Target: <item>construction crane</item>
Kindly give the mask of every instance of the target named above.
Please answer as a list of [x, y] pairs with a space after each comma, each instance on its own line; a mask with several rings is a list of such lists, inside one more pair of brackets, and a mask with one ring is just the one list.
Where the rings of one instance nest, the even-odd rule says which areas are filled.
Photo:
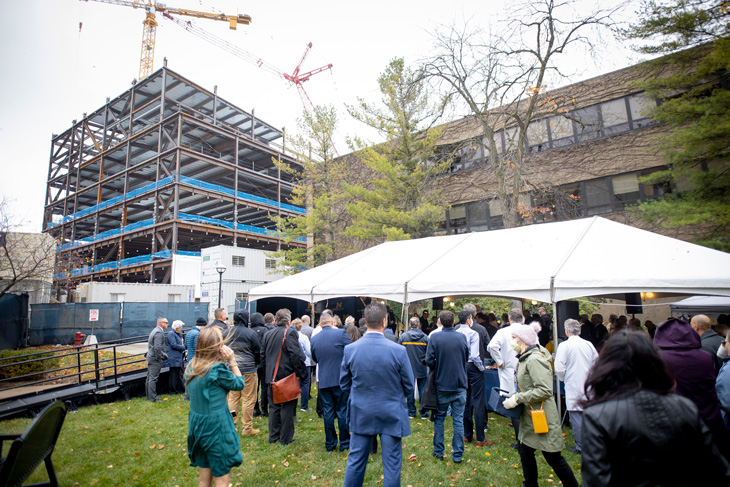
[[[280, 69], [249, 52], [214, 35], [199, 27], [190, 21], [180, 19], [173, 17], [169, 11], [162, 14], [181, 27], [197, 36], [254, 65], [296, 86], [301, 100], [305, 109], [310, 115], [314, 116], [314, 105], [303, 87], [303, 83], [307, 81], [314, 75], [331, 69], [333, 65], [328, 64], [304, 73], [300, 73], [301, 67], [308, 55], [312, 47], [312, 42], [308, 44], [300, 61], [290, 75]], [[335, 154], [339, 155], [334, 144], [330, 139]]]
[[[143, 25], [143, 35], [140, 60], [139, 79], [143, 79], [150, 75], [153, 70], [155, 43], [157, 22], [155, 18], [155, 11], [164, 14], [170, 13], [184, 16], [229, 22], [230, 29], [236, 30], [238, 24], [250, 25], [251, 19], [250, 15], [227, 15], [220, 13], [212, 13], [169, 7], [165, 3], [160, 3], [155, 0], [90, 0], [97, 2], [137, 8], [144, 8], [146, 15]], [[88, 2], [89, 0], [79, 0]]]

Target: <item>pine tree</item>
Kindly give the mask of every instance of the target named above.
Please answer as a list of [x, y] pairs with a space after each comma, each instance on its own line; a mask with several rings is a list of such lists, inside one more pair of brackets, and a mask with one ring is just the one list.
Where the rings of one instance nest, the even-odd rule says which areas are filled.
[[305, 111], [299, 122], [300, 133], [292, 138], [290, 151], [296, 153], [302, 169], [294, 168], [286, 164], [275, 162], [282, 170], [294, 175], [296, 182], [292, 192], [292, 204], [305, 207], [308, 213], [303, 216], [283, 218], [273, 217], [286, 242], [307, 239], [307, 248], [293, 248], [272, 253], [281, 268], [287, 273], [294, 273], [338, 259], [350, 253], [347, 243], [337, 236], [345, 224], [345, 213], [341, 202], [343, 194], [341, 184], [345, 176], [345, 168], [342, 159], [336, 158], [332, 138], [337, 126], [337, 115], [334, 107], [317, 106], [312, 113]]
[[352, 144], [360, 159], [373, 174], [368, 184], [343, 184], [344, 189], [351, 199], [346, 208], [352, 219], [352, 224], [343, 232], [343, 236], [371, 244], [389, 240], [416, 238], [433, 234], [447, 207], [434, 179], [448, 168], [448, 161], [439, 161], [435, 155], [437, 141], [441, 131], [432, 127], [438, 108], [430, 105], [423, 82], [418, 80], [416, 74], [406, 66], [402, 57], [392, 60], [378, 79], [382, 99], [380, 105], [373, 105], [359, 98], [357, 107], [348, 107], [349, 113], [358, 120], [375, 129], [386, 142], [368, 147], [361, 139], [353, 139]]
[[652, 174], [644, 183], [672, 183], [682, 191], [639, 205], [633, 209], [644, 219], [671, 228], [690, 226], [695, 233], [695, 242], [726, 251], [730, 251], [730, 83], [730, 5], [728, 1], [673, 0], [668, 2], [647, 1], [637, 15], [641, 20], [623, 33], [629, 39], [640, 40], [647, 43], [637, 48], [640, 52], [671, 54], [653, 61], [649, 66], [658, 75], [643, 83], [642, 87], [663, 101], [654, 114], [655, 120], [665, 123], [672, 128], [671, 134], [660, 139], [660, 148], [668, 163], [668, 169]]

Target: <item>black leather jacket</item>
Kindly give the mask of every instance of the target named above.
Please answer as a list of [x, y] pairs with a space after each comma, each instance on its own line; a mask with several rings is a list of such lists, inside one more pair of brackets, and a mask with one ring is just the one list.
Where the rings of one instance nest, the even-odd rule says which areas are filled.
[[699, 417], [696, 406], [689, 399], [673, 394], [665, 395], [643, 390], [629, 396], [586, 407], [583, 416], [582, 449], [582, 477], [584, 486], [673, 486], [730, 485], [730, 466], [713, 443], [709, 429]]

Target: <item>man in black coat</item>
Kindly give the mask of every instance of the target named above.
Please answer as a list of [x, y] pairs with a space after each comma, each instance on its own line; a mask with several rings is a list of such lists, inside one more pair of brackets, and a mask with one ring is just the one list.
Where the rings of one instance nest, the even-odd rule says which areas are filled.
[[[262, 350], [262, 358], [265, 370], [265, 382], [270, 385], [274, 382], [282, 379], [293, 373], [301, 380], [306, 379], [305, 360], [299, 344], [298, 333], [294, 328], [290, 328], [291, 314], [288, 309], [281, 309], [276, 313], [275, 320], [276, 327], [265, 335]], [[270, 387], [268, 392], [269, 406], [269, 444], [279, 441], [282, 445], [286, 445], [294, 441], [294, 422], [297, 399], [279, 404], [274, 403], [272, 390]], [[278, 361], [278, 368], [276, 376], [273, 375]]]
[[[254, 408], [253, 417], [265, 416], [268, 417], [269, 413], [268, 390], [268, 385], [265, 380], [265, 373], [263, 359], [259, 363], [257, 370], [258, 388], [258, 398]], [[257, 335], [262, 345], [264, 336], [269, 330], [265, 325], [263, 314], [257, 312], [252, 314], [250, 318], [250, 327]]]
[[227, 312], [226, 312], [225, 308], [218, 308], [214, 310], [214, 321], [208, 326], [218, 326], [223, 332], [228, 328], [228, 324], [225, 322], [228, 318]]
[[252, 427], [252, 416], [257, 395], [258, 383], [257, 371], [260, 360], [261, 343], [256, 332], [248, 328], [249, 312], [244, 309], [238, 309], [234, 314], [234, 325], [224, 332], [224, 337], [230, 340], [229, 345], [234, 353], [238, 367], [245, 380], [245, 388], [241, 391], [230, 391], [228, 395], [228, 403], [235, 425], [239, 409], [241, 410], [241, 422], [242, 428], [241, 435], [246, 436], [257, 436], [261, 431]]
[[[428, 370], [424, 362], [428, 341], [428, 337], [424, 332], [419, 329], [420, 321], [416, 316], [409, 319], [409, 330], [400, 336], [398, 342], [405, 347], [411, 367], [419, 392], [419, 401], [423, 402], [423, 394], [427, 380]], [[416, 416], [417, 410], [415, 406], [415, 397], [413, 391], [406, 397], [409, 418], [414, 419]], [[421, 418], [426, 419], [429, 414], [423, 414]]]

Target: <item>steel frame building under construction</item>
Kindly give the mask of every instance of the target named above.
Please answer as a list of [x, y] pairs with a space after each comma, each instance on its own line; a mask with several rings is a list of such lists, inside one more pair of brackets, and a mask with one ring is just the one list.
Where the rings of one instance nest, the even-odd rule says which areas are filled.
[[219, 97], [169, 69], [165, 66], [80, 121], [75, 121], [70, 129], [52, 138], [43, 228], [59, 242], [55, 283], [71, 289], [78, 282], [92, 280], [127, 282], [170, 283], [175, 255], [199, 255], [201, 248], [222, 244], [268, 250], [306, 245], [301, 241], [286, 243], [276, 232], [270, 215], [291, 216], [306, 213], [303, 208], [287, 204], [293, 188], [293, 177], [277, 168], [273, 160], [283, 161], [294, 167], [302, 167], [275, 142], [283, 137], [283, 133]]

